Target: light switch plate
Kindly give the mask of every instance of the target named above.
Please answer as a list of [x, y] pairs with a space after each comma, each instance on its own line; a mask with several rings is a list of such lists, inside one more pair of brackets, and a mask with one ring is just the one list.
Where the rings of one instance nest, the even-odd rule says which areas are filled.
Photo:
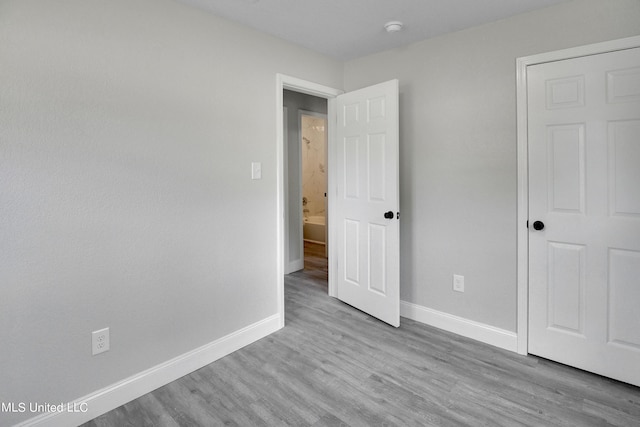
[[453, 290], [459, 292], [464, 292], [464, 276], [454, 274], [453, 277]]
[[257, 180], [261, 179], [261, 162], [252, 162], [251, 166], [252, 168], [251, 176], [253, 180]]

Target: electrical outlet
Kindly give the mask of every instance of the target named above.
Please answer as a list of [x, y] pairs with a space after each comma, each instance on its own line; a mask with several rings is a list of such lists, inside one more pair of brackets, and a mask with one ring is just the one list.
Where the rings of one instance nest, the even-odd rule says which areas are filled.
[[96, 355], [107, 351], [110, 349], [109, 328], [105, 328], [100, 330], [94, 331], [92, 333], [92, 355]]
[[453, 290], [459, 292], [464, 292], [464, 276], [454, 274], [453, 277]]

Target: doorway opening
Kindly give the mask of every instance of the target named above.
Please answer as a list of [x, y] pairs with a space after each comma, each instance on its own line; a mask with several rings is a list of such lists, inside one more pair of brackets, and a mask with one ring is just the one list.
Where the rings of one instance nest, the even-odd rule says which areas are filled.
[[[330, 121], [326, 118], [334, 116], [334, 100], [342, 91], [292, 77], [278, 74], [276, 79], [277, 101], [276, 119], [278, 124], [277, 130], [278, 160], [278, 237], [277, 249], [278, 269], [278, 301], [281, 326], [284, 326], [284, 287], [285, 275], [295, 271], [304, 270], [303, 209], [301, 154], [303, 140], [299, 133], [299, 110], [303, 113], [316, 113], [325, 115], [326, 124], [325, 129], [325, 162], [323, 166], [327, 177], [327, 196], [325, 200], [325, 215], [327, 216], [325, 238], [325, 254], [323, 258], [327, 266], [332, 264], [330, 260], [332, 255], [330, 245], [332, 233], [330, 217], [332, 208], [331, 197], [332, 179], [330, 166], [332, 153], [331, 145], [333, 136]], [[330, 271], [325, 273], [327, 280], [327, 292], [329, 296], [335, 296], [334, 285]], [[307, 258], [311, 261], [317, 256], [318, 249], [307, 243], [310, 254]]]
[[328, 125], [327, 116], [327, 99], [284, 89], [283, 94], [283, 108], [285, 183], [286, 190], [285, 203], [285, 275], [305, 269], [305, 258], [310, 256], [309, 251], [316, 257], [320, 255], [327, 256], [328, 240], [327, 226], [328, 222], [327, 185], [328, 169], [327, 146]]
[[299, 110], [299, 130], [300, 140], [301, 187], [302, 193], [301, 202], [303, 225], [302, 238], [306, 245], [320, 245], [324, 247], [324, 253], [326, 257], [328, 248], [327, 229], [327, 154], [327, 116], [324, 114]]
[[305, 276], [309, 278], [311, 283], [316, 282], [324, 293], [328, 293], [328, 266], [327, 257], [328, 253], [327, 212], [327, 118], [326, 114], [299, 110], [300, 147], [301, 169], [302, 209], [303, 271]]

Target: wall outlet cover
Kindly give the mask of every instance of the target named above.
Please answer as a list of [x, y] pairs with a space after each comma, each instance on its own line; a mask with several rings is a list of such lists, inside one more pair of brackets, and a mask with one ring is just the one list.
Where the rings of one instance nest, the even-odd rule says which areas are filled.
[[464, 276], [454, 274], [453, 277], [453, 290], [459, 292], [464, 292]]
[[105, 328], [100, 330], [94, 331], [92, 333], [92, 355], [96, 355], [107, 351], [110, 349], [110, 345], [109, 328]]

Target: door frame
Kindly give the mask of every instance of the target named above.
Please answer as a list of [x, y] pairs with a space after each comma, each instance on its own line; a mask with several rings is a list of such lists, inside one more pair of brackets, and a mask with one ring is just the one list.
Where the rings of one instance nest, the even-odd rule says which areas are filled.
[[[327, 154], [328, 158], [327, 167], [327, 188], [328, 218], [332, 218], [332, 194], [335, 194], [335, 181], [334, 172], [332, 166], [335, 153], [335, 129], [336, 107], [335, 98], [344, 92], [342, 90], [326, 86], [283, 74], [276, 73], [276, 153], [277, 165], [276, 169], [277, 185], [277, 205], [276, 244], [277, 302], [280, 327], [284, 327], [285, 322], [284, 289], [284, 276], [285, 266], [284, 247], [286, 226], [284, 222], [285, 216], [285, 168], [286, 162], [285, 155], [283, 117], [283, 90], [286, 89], [327, 99]], [[329, 262], [328, 292], [329, 296], [335, 297], [336, 293], [334, 276], [336, 272], [333, 251], [329, 248], [328, 264]], [[333, 240], [333, 228], [331, 221], [327, 221], [328, 233], [328, 240]]]
[[528, 153], [527, 68], [531, 66], [551, 62], [635, 48], [640, 47], [640, 36], [626, 38], [582, 46], [529, 56], [516, 59], [517, 87], [517, 352], [524, 355], [528, 353], [529, 279], [529, 253], [528, 230], [527, 226], [529, 207], [528, 174]]

